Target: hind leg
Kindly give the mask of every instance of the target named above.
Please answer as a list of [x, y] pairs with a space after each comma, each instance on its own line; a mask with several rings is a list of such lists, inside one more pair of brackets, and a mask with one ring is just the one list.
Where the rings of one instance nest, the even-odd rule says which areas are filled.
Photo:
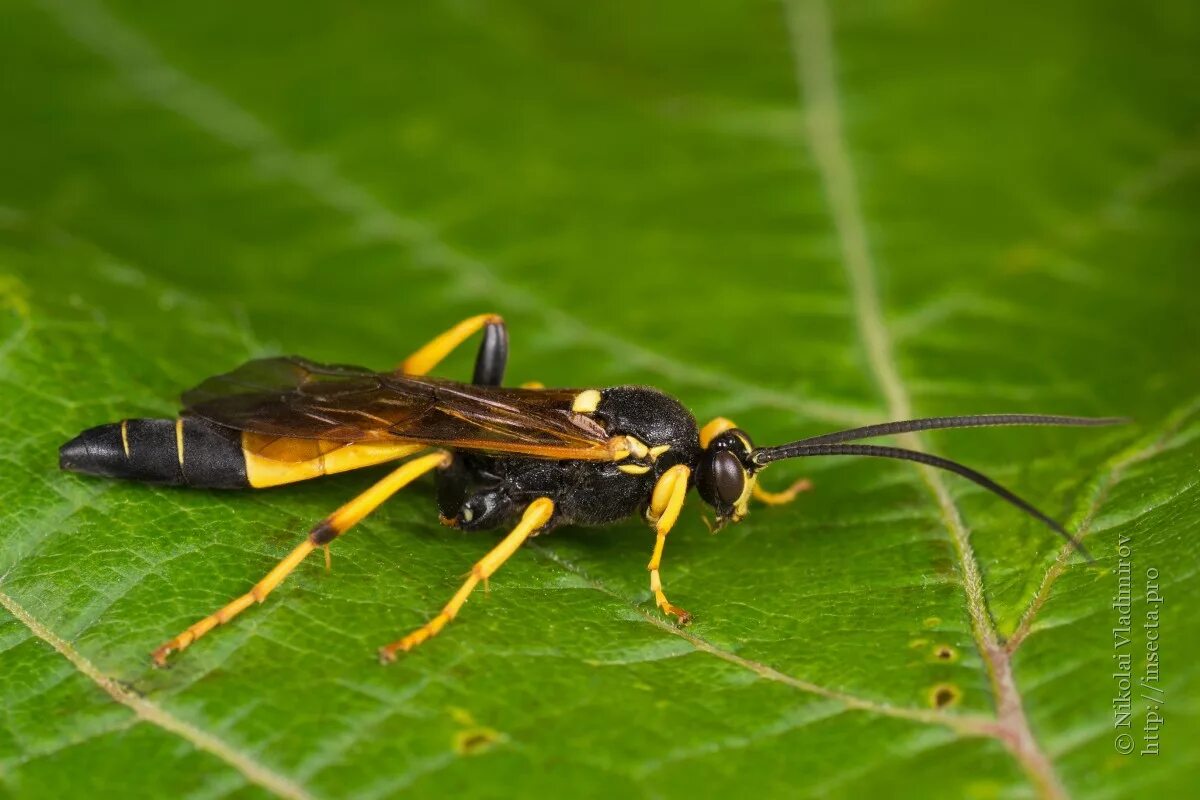
[[482, 314], [464, 320], [435, 338], [412, 354], [400, 364], [399, 370], [409, 375], [425, 375], [468, 338], [482, 329], [484, 334], [476, 359], [472, 383], [479, 385], [499, 386], [502, 382], [507, 359], [508, 345], [506, 326], [502, 317], [496, 314]]
[[332, 541], [381, 505], [396, 492], [422, 475], [436, 468], [446, 466], [450, 457], [446, 452], [434, 452], [405, 463], [316, 525], [303, 542], [284, 558], [247, 593], [230, 602], [219, 610], [203, 618], [154, 651], [152, 657], [156, 665], [165, 666], [168, 656], [173, 652], [182, 651], [218, 625], [225, 624], [252, 605], [261, 602], [317, 547], [328, 546]]

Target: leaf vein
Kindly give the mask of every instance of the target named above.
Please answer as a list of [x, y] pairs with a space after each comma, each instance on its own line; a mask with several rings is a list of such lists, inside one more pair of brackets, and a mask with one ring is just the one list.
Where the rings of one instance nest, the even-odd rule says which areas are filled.
[[[854, 171], [842, 125], [834, 43], [829, 10], [824, 0], [784, 0], [808, 141], [821, 179], [838, 238], [861, 338], [871, 368], [893, 418], [905, 419], [913, 417], [911, 400], [899, 372], [881, 304], [876, 275]], [[1045, 797], [1060, 798], [1068, 796], [1050, 760], [1036, 740], [1026, 718], [1007, 652], [1002, 648], [987, 606], [982, 575], [961, 515], [942, 478], [934, 469], [922, 465], [919, 470], [939, 505], [957, 555], [974, 638], [991, 677], [1000, 724], [996, 733]], [[921, 450], [921, 438], [911, 433], [897, 440]]]
[[[1080, 540], [1096, 531], [1094, 524], [1095, 518], [1115, 487], [1123, 480], [1128, 469], [1160, 454], [1167, 448], [1170, 440], [1200, 408], [1200, 398], [1196, 398], [1193, 402], [1169, 415], [1161, 427], [1110, 460], [1107, 471], [1093, 482], [1088, 503], [1076, 517], [1081, 521], [1074, 528], [1076, 538]], [[1055, 560], [1044, 574], [1036, 593], [1005, 645], [1008, 652], [1013, 653], [1022, 645], [1032, 631], [1034, 621], [1049, 597], [1052, 587], [1065, 570], [1074, 551], [1069, 542], [1061, 548]], [[1177, 497], [1188, 490], [1190, 486], [1171, 498]], [[1154, 508], [1145, 508], [1142, 513], [1147, 513]]]
[[643, 608], [641, 604], [622, 595], [550, 549], [537, 544], [529, 544], [528, 549], [577, 577], [591, 588], [622, 602], [643, 619], [661, 630], [685, 640], [697, 650], [748, 670], [767, 680], [775, 681], [807, 693], [837, 701], [847, 708], [926, 724], [946, 726], [964, 735], [979, 736], [993, 735], [995, 723], [988, 719], [894, 706], [874, 701], [797, 678], [768, 665], [744, 657], [723, 648]]
[[125, 687], [118, 681], [106, 675], [68, 642], [60, 637], [33, 616], [9, 594], [0, 591], [0, 605], [28, 628], [34, 636], [48, 644], [114, 700], [130, 709], [142, 720], [185, 740], [195, 747], [211, 754], [242, 774], [245, 778], [279, 797], [291, 800], [306, 800], [312, 796], [293, 781], [248, 757], [223, 740], [176, 717], [165, 709]]

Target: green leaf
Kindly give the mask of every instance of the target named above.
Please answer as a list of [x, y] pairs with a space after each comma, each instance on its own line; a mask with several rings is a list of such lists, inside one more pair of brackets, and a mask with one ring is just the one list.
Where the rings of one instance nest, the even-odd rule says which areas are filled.
[[[1195, 3], [946, 4], [682, 3], [453, 2], [408, 4], [169, 4], [44, 0], [6, 3], [0, 42], [0, 408], [4, 409], [0, 493], [0, 790], [31, 799], [77, 793], [147, 797], [650, 796], [1174, 797], [1196, 790], [1200, 407], [1199, 291], [1200, 107], [1194, 87], [1200, 24]], [[371, 483], [376, 471], [250, 494], [168, 490], [59, 473], [56, 447], [84, 427], [134, 416], [174, 416], [178, 391], [252, 356], [287, 352], [384, 368], [457, 319], [486, 309], [505, 314], [513, 340], [510, 380], [576, 386], [647, 382], [679, 395], [701, 418], [730, 415], [766, 444], [889, 417], [1004, 411], [1131, 415], [1136, 423], [1120, 429], [964, 431], [926, 435], [920, 444], [984, 470], [1078, 530], [1100, 563], [1089, 569], [1050, 532], [967, 483], [906, 465], [826, 458], [772, 468], [769, 486], [811, 474], [814, 491], [710, 537], [693, 500], [669, 541], [663, 571], [669, 597], [696, 614], [686, 630], [660, 619], [643, 569], [653, 543], [643, 523], [559, 531], [521, 550], [442, 635], [385, 669], [374, 651], [433, 615], [496, 537], [441, 528], [427, 482], [406, 491], [335, 544], [330, 575], [314, 557], [265, 602], [156, 671], [147, 656], [163, 640], [250, 586], [322, 516]], [[1134, 688], [1130, 728], [1116, 727], [1117, 654], [1128, 653], [1134, 683], [1147, 674], [1148, 612], [1158, 609], [1161, 675], [1153, 690]], [[1123, 541], [1133, 606], [1128, 645], [1114, 644]], [[1148, 756], [1148, 700], [1159, 696], [1160, 753]], [[441, 373], [466, 377], [472, 353], [463, 351]], [[1146, 602], [1154, 573], [1162, 605]]]

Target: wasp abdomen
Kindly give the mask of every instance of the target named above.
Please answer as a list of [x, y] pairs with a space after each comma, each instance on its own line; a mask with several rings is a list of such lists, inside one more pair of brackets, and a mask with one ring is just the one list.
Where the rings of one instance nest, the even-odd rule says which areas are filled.
[[87, 429], [60, 448], [60, 467], [68, 471], [161, 484], [214, 488], [248, 488], [245, 459], [240, 432], [194, 418], [174, 419], [132, 419]]

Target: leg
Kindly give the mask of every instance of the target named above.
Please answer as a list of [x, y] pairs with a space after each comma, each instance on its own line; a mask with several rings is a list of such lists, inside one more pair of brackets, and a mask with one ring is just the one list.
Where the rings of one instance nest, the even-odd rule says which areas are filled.
[[684, 610], [670, 603], [663, 592], [659, 570], [666, 537], [677, 520], [687, 491], [690, 471], [686, 465], [677, 465], [666, 471], [655, 485], [650, 505], [647, 511], [647, 517], [656, 530], [656, 541], [652, 557], [648, 565], [651, 588], [659, 608], [666, 614], [676, 617], [682, 625], [690, 621], [691, 615]]
[[[752, 495], [755, 499], [768, 505], [782, 505], [792, 502], [798, 494], [812, 488], [811, 481], [805, 478], [796, 481], [787, 489], [777, 492], [772, 492], [762, 488], [756, 479], [752, 487]], [[723, 417], [717, 417], [705, 424], [701, 430], [700, 435], [701, 446], [707, 448], [709, 443], [720, 434], [737, 427], [733, 421]]]
[[372, 511], [378, 507], [397, 491], [425, 473], [447, 464], [449, 456], [442, 452], [435, 452], [407, 462], [316, 525], [305, 540], [292, 551], [246, 594], [234, 600], [216, 612], [199, 621], [154, 651], [153, 659], [157, 666], [164, 666], [170, 653], [181, 651], [218, 625], [228, 622], [255, 602], [260, 603], [317, 547], [326, 546]]
[[803, 478], [796, 481], [786, 489], [778, 492], [772, 492], [762, 488], [760, 484], [756, 481], [752, 489], [753, 498], [767, 505], [782, 505], [792, 502], [799, 493], [810, 490], [813, 483], [807, 478]]
[[503, 318], [495, 314], [483, 314], [466, 319], [435, 338], [411, 355], [400, 364], [399, 369], [406, 374], [417, 375], [427, 374], [451, 352], [479, 330], [484, 330], [484, 338], [477, 355], [473, 378], [474, 384], [499, 386], [502, 380], [507, 358], [507, 333]]
[[394, 661], [398, 651], [408, 651], [440, 632], [445, 625], [455, 617], [479, 582], [487, 580], [523, 543], [528, 537], [543, 528], [551, 519], [555, 506], [551, 499], [543, 497], [535, 500], [527, 506], [520, 521], [514, 529], [482, 559], [473, 566], [465, 582], [441, 611], [429, 622], [401, 639], [380, 649], [379, 655], [382, 662]]

